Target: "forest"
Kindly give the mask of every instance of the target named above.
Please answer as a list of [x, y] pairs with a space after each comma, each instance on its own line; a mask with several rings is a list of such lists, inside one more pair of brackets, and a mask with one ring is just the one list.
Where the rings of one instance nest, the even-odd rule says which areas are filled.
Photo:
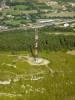
[[[29, 51], [29, 53], [32, 48], [34, 51], [34, 44], [35, 42], [34, 37], [35, 31], [32, 29], [28, 30], [21, 30], [5, 32], [0, 32], [0, 51]], [[64, 34], [54, 34], [53, 33], [55, 30], [55, 29], [50, 32], [49, 27], [48, 29], [46, 28], [42, 29], [41, 30], [39, 29], [39, 51], [43, 50], [50, 51], [66, 50], [70, 49], [69, 50], [75, 49], [75, 35], [71, 34], [73, 32], [69, 32], [71, 33], [67, 35], [65, 35], [66, 32], [64, 33], [65, 30], [62, 29], [62, 33]], [[52, 34], [48, 34], [48, 32], [52, 33]], [[56, 32], [58, 33], [57, 29]], [[60, 29], [59, 31], [61, 31]]]

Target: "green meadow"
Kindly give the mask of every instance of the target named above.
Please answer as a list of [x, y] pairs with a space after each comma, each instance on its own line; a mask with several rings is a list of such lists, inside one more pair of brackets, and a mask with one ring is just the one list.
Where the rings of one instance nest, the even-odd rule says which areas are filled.
[[[23, 57], [29, 54], [25, 52], [17, 52], [16, 55], [13, 55], [9, 52], [2, 52], [0, 53], [0, 100], [35, 100], [61, 100], [74, 100], [75, 98], [75, 77], [74, 79], [75, 73], [75, 56], [70, 55], [65, 52], [57, 51], [59, 52], [49, 52], [43, 51], [38, 55], [41, 57], [48, 59], [50, 62], [50, 64], [45, 66], [33, 66], [27, 63]], [[1, 82], [4, 82], [6, 81], [10, 82], [6, 84], [2, 84]]]

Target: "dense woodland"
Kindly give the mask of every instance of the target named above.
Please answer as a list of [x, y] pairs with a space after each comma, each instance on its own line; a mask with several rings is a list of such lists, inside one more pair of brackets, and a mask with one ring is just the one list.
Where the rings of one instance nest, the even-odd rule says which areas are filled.
[[[34, 49], [34, 42], [35, 44], [34, 35], [34, 30], [17, 30], [19, 31], [14, 30], [16, 31], [4, 32], [0, 32], [0, 51], [31, 51], [29, 50]], [[70, 49], [70, 50], [75, 48], [75, 37], [74, 35], [70, 35], [69, 33], [69, 35], [59, 34], [58, 35], [52, 34], [47, 34], [49, 30], [50, 29], [45, 28], [40, 30], [39, 31], [39, 50], [48, 50], [46, 51], [50, 50], [48, 51], [53, 50], [55, 51], [60, 50], [65, 50]], [[67, 31], [65, 30], [61, 29], [64, 31], [62, 32]], [[52, 31], [50, 32], [53, 32], [53, 29]], [[57, 32], [59, 31], [57, 30], [56, 30]], [[66, 30], [68, 31], [68, 29]], [[55, 28], [54, 30], [55, 31]]]

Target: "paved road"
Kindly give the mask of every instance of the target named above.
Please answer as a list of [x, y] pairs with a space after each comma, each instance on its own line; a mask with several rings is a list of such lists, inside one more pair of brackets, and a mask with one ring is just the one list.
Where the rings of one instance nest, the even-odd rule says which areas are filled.
[[55, 20], [51, 22], [49, 22], [45, 23], [47, 22], [43, 23], [35, 23], [30, 26], [21, 27], [13, 28], [6, 29], [2, 30], [0, 30], [0, 32], [7, 31], [20, 30], [22, 29], [25, 30], [31, 29], [34, 28], [32, 29], [36, 28], [40, 28], [48, 26], [57, 25], [61, 25], [67, 23], [71, 24], [69, 23], [75, 23], [75, 20], [63, 20], [65, 21], [58, 20], [60, 21]]

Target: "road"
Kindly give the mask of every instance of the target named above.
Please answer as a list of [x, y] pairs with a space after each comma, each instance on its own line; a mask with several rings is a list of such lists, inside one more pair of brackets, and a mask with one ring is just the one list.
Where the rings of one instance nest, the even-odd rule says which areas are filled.
[[68, 24], [75, 23], [75, 20], [63, 20], [65, 21], [60, 20], [56, 19], [58, 20], [54, 20], [50, 22], [45, 23], [47, 22], [41, 23], [35, 23], [29, 26], [28, 25], [24, 27], [20, 27], [14, 28], [16, 27], [12, 28], [11, 28], [0, 30], [0, 32], [7, 31], [20, 30], [22, 29], [25, 30], [37, 28], [42, 28], [43, 27], [55, 25], [55, 26], [59, 25], [63, 25], [63, 27], [65, 23], [70, 23]]

